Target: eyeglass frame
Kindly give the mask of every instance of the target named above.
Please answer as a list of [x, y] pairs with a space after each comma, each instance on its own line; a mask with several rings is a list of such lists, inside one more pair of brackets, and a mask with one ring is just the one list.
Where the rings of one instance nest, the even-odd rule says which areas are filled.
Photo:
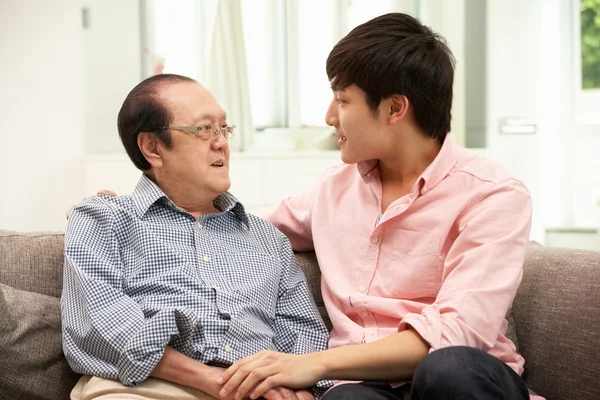
[[[187, 132], [191, 133], [200, 138], [207, 138], [202, 134], [207, 133], [212, 134], [212, 138], [217, 139], [221, 134], [227, 141], [230, 138], [234, 138], [236, 134], [234, 131], [236, 127], [236, 125], [219, 126], [211, 131], [208, 124], [203, 126], [167, 126], [157, 129], [160, 130], [178, 130]], [[227, 132], [227, 135], [223, 134], [223, 132]]]

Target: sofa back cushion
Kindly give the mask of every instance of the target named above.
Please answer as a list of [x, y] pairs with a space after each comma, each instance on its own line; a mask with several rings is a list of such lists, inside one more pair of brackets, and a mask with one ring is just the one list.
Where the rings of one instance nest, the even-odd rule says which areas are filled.
[[60, 297], [62, 286], [63, 260], [64, 234], [55, 232], [45, 232], [23, 233], [0, 230], [0, 282], [17, 289], [56, 297]]
[[532, 244], [529, 248], [524, 268], [524, 276], [513, 306], [520, 352], [526, 360], [524, 376], [529, 387], [549, 399], [561, 400], [600, 399], [600, 358], [597, 353], [600, 340], [600, 319], [598, 315], [600, 308], [600, 253], [580, 250], [555, 248]]
[[304, 272], [307, 282], [319, 311], [323, 318], [328, 330], [331, 330], [332, 326], [323, 301], [321, 289], [321, 274], [315, 253], [311, 251], [311, 252], [296, 253], [296, 258], [300, 267]]

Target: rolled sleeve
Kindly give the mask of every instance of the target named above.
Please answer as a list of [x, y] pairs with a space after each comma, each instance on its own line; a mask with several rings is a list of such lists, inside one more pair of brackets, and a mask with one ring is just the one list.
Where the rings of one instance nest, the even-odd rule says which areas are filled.
[[434, 303], [423, 308], [421, 312], [408, 314], [400, 322], [399, 331], [406, 329], [408, 324], [415, 329], [431, 347], [431, 351], [450, 346], [464, 345], [488, 351], [494, 346], [507, 312], [513, 301], [522, 278], [524, 260], [529, 238], [532, 208], [530, 195], [522, 183], [514, 180], [509, 180], [495, 185], [492, 189], [478, 198], [458, 220], [458, 235], [444, 261], [441, 287]]
[[146, 320], [140, 306], [132, 299], [123, 293], [118, 247], [113, 228], [115, 218], [111, 210], [98, 199], [90, 198], [72, 211], [66, 233], [63, 293], [61, 297], [61, 311], [64, 354], [72, 369], [77, 373], [118, 379], [125, 385], [134, 386], [146, 379], [161, 358], [172, 332], [164, 327], [169, 325], [167, 316], [157, 314], [153, 318]]
[[142, 382], [147, 379], [162, 357], [166, 347], [170, 340], [180, 332], [175, 321], [189, 321], [195, 318], [190, 315], [177, 315], [186, 313], [179, 310], [165, 310], [158, 313], [151, 318], [145, 320], [126, 345], [121, 354], [118, 365], [118, 379], [126, 385], [130, 386], [134, 386]]

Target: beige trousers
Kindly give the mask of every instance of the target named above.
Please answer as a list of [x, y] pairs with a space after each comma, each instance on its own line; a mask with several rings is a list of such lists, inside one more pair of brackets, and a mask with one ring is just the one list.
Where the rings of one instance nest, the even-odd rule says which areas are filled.
[[199, 390], [155, 378], [149, 378], [138, 386], [134, 387], [129, 387], [116, 380], [109, 379], [92, 376], [82, 376], [72, 391], [70, 396], [71, 400], [90, 400], [94, 399], [103, 400], [131, 399], [140, 400], [215, 400], [215, 398]]

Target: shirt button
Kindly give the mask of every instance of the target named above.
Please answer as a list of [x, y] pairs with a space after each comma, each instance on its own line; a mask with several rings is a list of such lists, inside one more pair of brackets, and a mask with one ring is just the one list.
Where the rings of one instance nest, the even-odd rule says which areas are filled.
[[229, 345], [225, 345], [224, 347], [224, 351], [226, 352], [230, 352], [231, 350], [231, 346]]
[[378, 244], [379, 242], [379, 238], [377, 237], [375, 237], [371, 239], [371, 242], [374, 244]]
[[200, 230], [202, 228], [202, 224], [201, 226], [200, 221], [199, 223], [197, 220], [196, 225]]
[[368, 311], [364, 310], [361, 312], [362, 317], [368, 317], [369, 314]]
[[366, 291], [366, 287], [363, 285], [362, 284], [359, 288], [360, 293], [361, 292], [365, 292]]
[[208, 256], [204, 256], [203, 259], [204, 262], [206, 263], [210, 261], [210, 258]]

